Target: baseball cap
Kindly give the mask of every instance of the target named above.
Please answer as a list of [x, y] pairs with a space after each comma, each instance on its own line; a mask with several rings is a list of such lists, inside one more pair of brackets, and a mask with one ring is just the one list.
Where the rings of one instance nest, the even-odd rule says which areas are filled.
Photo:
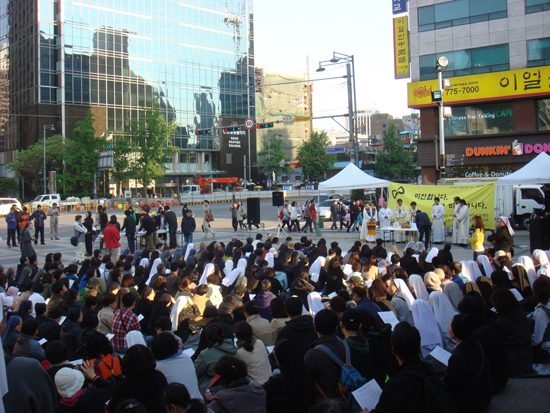
[[348, 309], [343, 313], [342, 318], [342, 323], [345, 325], [351, 325], [358, 328], [361, 323], [361, 319], [360, 314], [357, 310], [353, 309]]

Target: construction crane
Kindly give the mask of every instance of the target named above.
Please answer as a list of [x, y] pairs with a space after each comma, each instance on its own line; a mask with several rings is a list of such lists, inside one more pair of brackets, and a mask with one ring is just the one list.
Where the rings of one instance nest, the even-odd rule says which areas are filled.
[[228, 178], [204, 178], [198, 175], [194, 176], [194, 183], [199, 186], [202, 194], [208, 194], [212, 192], [211, 185], [215, 183], [222, 184], [233, 184], [233, 186], [239, 186], [239, 179], [234, 177]]

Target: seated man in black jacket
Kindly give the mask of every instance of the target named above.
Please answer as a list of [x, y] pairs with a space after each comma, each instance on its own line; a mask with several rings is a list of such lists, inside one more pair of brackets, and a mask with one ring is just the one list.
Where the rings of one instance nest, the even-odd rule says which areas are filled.
[[405, 321], [396, 325], [391, 337], [392, 346], [394, 354], [399, 364], [398, 372], [385, 385], [377, 406], [371, 412], [382, 413], [380, 412], [397, 413], [403, 412], [412, 413], [424, 413], [427, 409], [424, 387], [424, 379], [434, 373], [430, 367], [421, 360], [419, 356], [421, 340], [418, 330]]
[[302, 315], [303, 304], [301, 298], [293, 296], [285, 300], [284, 305], [285, 311], [290, 319], [280, 331], [276, 341], [286, 340], [292, 340], [295, 344], [295, 348], [297, 352], [300, 352], [300, 358], [304, 356], [308, 350], [311, 343], [312, 343], [318, 338], [313, 324], [313, 318], [309, 315]]
[[230, 294], [224, 296], [223, 299], [218, 308], [219, 315], [221, 320], [228, 324], [232, 326], [235, 322], [247, 320], [244, 314], [244, 305], [243, 298], [247, 290], [245, 286], [239, 285], [234, 288], [234, 292]]
[[346, 358], [346, 351], [344, 342], [336, 336], [336, 330], [339, 323], [338, 316], [335, 311], [325, 309], [318, 312], [315, 317], [315, 330], [319, 338], [311, 344], [310, 348], [304, 357], [304, 362], [309, 373], [314, 382], [314, 386], [316, 390], [317, 401], [320, 401], [326, 398], [341, 398], [338, 384], [340, 379], [341, 369], [340, 365], [333, 361], [326, 353], [314, 347], [321, 345], [325, 346], [332, 351], [336, 357], [345, 362]]
[[406, 270], [409, 275], [411, 275], [411, 274], [410, 270], [418, 266], [418, 262], [416, 258], [414, 257], [415, 251], [414, 249], [410, 247], [406, 249], [405, 254], [402, 258], [401, 258], [399, 266]]
[[354, 309], [348, 309], [343, 313], [340, 325], [345, 338], [344, 340], [348, 345], [350, 349], [351, 359], [352, 366], [356, 368], [363, 377], [369, 381], [374, 378], [374, 369], [369, 360], [369, 343], [362, 334], [358, 333], [361, 325], [361, 317], [358, 311]]

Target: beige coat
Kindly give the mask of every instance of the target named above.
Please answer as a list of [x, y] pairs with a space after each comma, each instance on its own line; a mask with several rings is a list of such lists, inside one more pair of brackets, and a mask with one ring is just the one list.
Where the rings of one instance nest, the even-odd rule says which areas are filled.
[[253, 334], [255, 338], [262, 341], [265, 345], [269, 346], [273, 345], [271, 329], [269, 321], [263, 318], [256, 314], [248, 317], [246, 321], [251, 325], [253, 330]]
[[257, 339], [254, 343], [254, 348], [252, 352], [250, 352], [241, 347], [237, 352], [237, 356], [244, 361], [247, 367], [248, 376], [251, 381], [255, 381], [263, 385], [270, 377], [272, 373], [271, 367], [268, 358], [268, 352], [264, 344], [261, 340]]

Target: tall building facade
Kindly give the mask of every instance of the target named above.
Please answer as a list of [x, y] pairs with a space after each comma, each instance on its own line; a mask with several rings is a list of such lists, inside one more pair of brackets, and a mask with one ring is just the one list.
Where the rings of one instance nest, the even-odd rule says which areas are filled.
[[[83, 119], [90, 110], [95, 117], [94, 126], [98, 134], [128, 131], [133, 121], [139, 121], [144, 114], [144, 109], [154, 101], [160, 105], [168, 122], [173, 120], [179, 125], [172, 140], [178, 151], [169, 161], [166, 176], [156, 185], [174, 189], [197, 174], [208, 175], [235, 174], [243, 171], [243, 155], [256, 154], [254, 130], [249, 143], [247, 136], [240, 137], [240, 145], [229, 145], [229, 138], [221, 132], [223, 126], [234, 124], [243, 125], [246, 118], [255, 118], [254, 71], [253, 0], [228, 0], [223, 2], [214, 0], [138, 0], [114, 2], [103, 0], [3, 0], [0, 12], [0, 103], [3, 109], [6, 101], [8, 117], [0, 116], [0, 176], [6, 176], [5, 165], [13, 160], [17, 152], [33, 144], [42, 137], [44, 124], [53, 124], [57, 132], [70, 139], [75, 122]], [[207, 134], [195, 135], [198, 129], [209, 129]]]
[[443, 93], [444, 106], [451, 106], [452, 116], [444, 120], [446, 163], [446, 177], [451, 180], [470, 180], [491, 179], [511, 173], [523, 166], [540, 152], [550, 153], [550, 34], [550, 0], [409, 0], [411, 81], [408, 86], [408, 106], [420, 110], [421, 126], [421, 137], [418, 141], [418, 163], [422, 168], [423, 183], [436, 183], [440, 178], [438, 105], [432, 102], [431, 92], [439, 90], [434, 69], [439, 58], [444, 55], [449, 61], [442, 77], [450, 79], [450, 88]]

